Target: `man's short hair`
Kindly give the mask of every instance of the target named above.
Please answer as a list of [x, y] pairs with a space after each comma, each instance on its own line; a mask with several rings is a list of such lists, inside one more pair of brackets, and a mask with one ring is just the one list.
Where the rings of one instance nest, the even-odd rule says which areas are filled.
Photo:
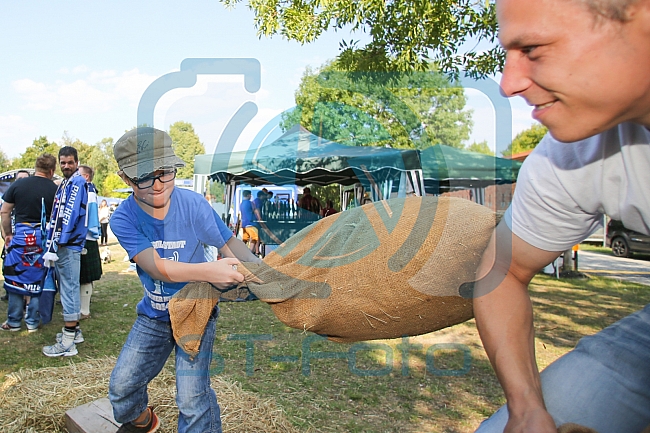
[[257, 198], [267, 197], [267, 193], [265, 191], [261, 190], [257, 192]]
[[87, 174], [89, 177], [89, 181], [92, 182], [94, 178], [94, 170], [92, 167], [85, 165], [81, 165], [80, 164], [79, 169], [82, 174]]
[[640, 0], [579, 0], [583, 3], [596, 15], [608, 19], [621, 22], [624, 22], [628, 20], [627, 9], [630, 6]]
[[37, 157], [35, 164], [35, 169], [37, 172], [49, 174], [51, 170], [56, 170], [57, 164], [56, 158], [52, 155], [48, 153], [45, 153]]
[[16, 178], [18, 178], [18, 175], [21, 174], [27, 174], [28, 178], [30, 176], [30, 172], [26, 170], [18, 170], [15, 175]]
[[251, 195], [251, 191], [249, 190], [243, 190], [242, 194], [244, 198], [245, 197], [250, 197]]
[[63, 146], [59, 151], [58, 155], [59, 159], [63, 156], [73, 156], [75, 162], [78, 162], [78, 153], [76, 149], [70, 146]]

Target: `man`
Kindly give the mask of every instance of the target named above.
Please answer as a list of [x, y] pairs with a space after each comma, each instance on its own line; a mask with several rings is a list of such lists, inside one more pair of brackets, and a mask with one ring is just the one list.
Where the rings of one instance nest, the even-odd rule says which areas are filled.
[[253, 203], [255, 207], [260, 213], [261, 215], [261, 212], [268, 197], [267, 191], [268, 190], [265, 189], [258, 191], [256, 197], [253, 201]]
[[[4, 194], [4, 204], [0, 213], [7, 256], [4, 261], [3, 272], [5, 279], [4, 286], [8, 296], [8, 310], [6, 322], [1, 325], [0, 329], [8, 331], [20, 331], [23, 318], [29, 332], [36, 332], [40, 323], [39, 306], [39, 297], [42, 291], [42, 285], [47, 270], [44, 266], [42, 242], [42, 223], [51, 213], [56, 187], [52, 180], [56, 167], [56, 159], [51, 154], [43, 154], [37, 158], [35, 165], [35, 176], [17, 179]], [[28, 296], [26, 311], [22, 310], [25, 296]]]
[[251, 190], [243, 190], [242, 195], [243, 200], [240, 205], [241, 222], [242, 232], [242, 239], [244, 243], [249, 243], [249, 247], [252, 252], [257, 255], [259, 254], [259, 242], [258, 225], [257, 221], [262, 220], [260, 210], [256, 208], [255, 204], [251, 199]]
[[[177, 403], [179, 409], [178, 432], [221, 432], [220, 409], [214, 392], [210, 386], [210, 369], [217, 317], [219, 313], [218, 304], [213, 310], [201, 340], [198, 355], [191, 357], [180, 348], [173, 335], [168, 309], [170, 298], [190, 281], [209, 282], [222, 290], [243, 281], [243, 276], [236, 271], [237, 257], [244, 261], [259, 261], [242, 242], [235, 238], [206, 200], [200, 194], [174, 187], [176, 169], [185, 165], [173, 152], [171, 139], [167, 133], [153, 128], [141, 127], [128, 132], [117, 141], [114, 147], [114, 155], [120, 169], [119, 175], [133, 190], [133, 194], [118, 207], [109, 221], [112, 231], [137, 267], [137, 271], [144, 288], [144, 297], [136, 307], [138, 315], [111, 375], [109, 393], [115, 419], [123, 424], [117, 432], [152, 432], [158, 429], [159, 419], [148, 405], [147, 385], [161, 370], [170, 354], [175, 351]], [[205, 262], [203, 245], [216, 246], [225, 258], [217, 261]]]
[[587, 237], [597, 226], [604, 213], [639, 232], [650, 233], [650, 202], [647, 197], [650, 177], [650, 0], [611, 1], [541, 0], [533, 2], [521, 0], [497, 0], [499, 38], [507, 53], [501, 86], [506, 96], [521, 96], [534, 107], [533, 116], [551, 131], [523, 163], [512, 205], [497, 228], [479, 269], [479, 276], [486, 276], [476, 284], [474, 306], [477, 325], [485, 348], [507, 397], [507, 405], [480, 426], [479, 432], [556, 432], [556, 426], [572, 421], [602, 432], [641, 432], [650, 422], [650, 306], [579, 342], [575, 349], [551, 364], [540, 376], [535, 359], [532, 305], [526, 289], [534, 274], [564, 251]]
[[102, 273], [102, 267], [99, 249], [98, 240], [100, 236], [100, 224], [99, 220], [96, 187], [92, 182], [94, 178], [94, 169], [86, 165], [79, 165], [79, 173], [83, 176], [87, 183], [88, 193], [87, 207], [88, 221], [88, 228], [84, 251], [82, 251], [80, 263], [80, 319], [83, 320], [91, 317], [90, 312], [90, 303], [93, 290], [93, 281], [100, 280]]
[[56, 193], [52, 213], [47, 250], [44, 258], [55, 263], [59, 279], [60, 296], [63, 309], [64, 328], [56, 337], [56, 343], [51, 346], [45, 346], [42, 351], [47, 357], [73, 356], [78, 353], [76, 345], [84, 341], [83, 334], [79, 328], [80, 310], [80, 285], [79, 281], [81, 254], [84, 247], [88, 229], [86, 216], [88, 196], [88, 192], [85, 178], [78, 172], [78, 155], [76, 149], [66, 146], [59, 150], [59, 164], [64, 177]]
[[[20, 179], [25, 178], [31, 176], [27, 170], [18, 170], [15, 175], [15, 179], [14, 182]], [[0, 233], [4, 240], [5, 234], [4, 227], [0, 224]], [[8, 301], [8, 292], [5, 291], [5, 295], [3, 295], [0, 299], [4, 301]], [[14, 215], [12, 212], [11, 217], [11, 222], [12, 232], [13, 234], [14, 220]], [[0, 198], [0, 210], [2, 207], [3, 202], [2, 198]], [[3, 246], [3, 257], [5, 251]]]

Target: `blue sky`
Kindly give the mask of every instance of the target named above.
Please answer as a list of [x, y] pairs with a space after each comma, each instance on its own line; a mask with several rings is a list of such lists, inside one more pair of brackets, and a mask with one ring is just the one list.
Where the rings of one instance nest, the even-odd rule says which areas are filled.
[[[347, 31], [328, 32], [314, 43], [306, 45], [285, 41], [281, 37], [257, 38], [252, 15], [243, 4], [229, 11], [217, 0], [110, 2], [68, 1], [3, 2], [0, 8], [0, 52], [2, 60], [0, 71], [0, 148], [10, 157], [16, 157], [41, 134], [58, 143], [66, 130], [71, 137], [93, 144], [106, 137], [119, 138], [123, 132], [135, 126], [137, 105], [143, 92], [156, 78], [177, 70], [185, 58], [256, 58], [262, 65], [261, 90], [250, 94], [243, 88], [243, 78], [235, 76], [202, 76], [193, 88], [169, 92], [157, 104], [154, 118], [155, 126], [165, 130], [176, 120], [185, 120], [193, 124], [208, 152], [213, 151], [223, 129], [238, 107], [246, 101], [254, 101], [259, 111], [238, 139], [237, 148], [245, 148], [259, 130], [278, 114], [294, 106], [293, 96], [306, 66], [317, 67], [337, 55], [340, 39], [363, 39], [363, 34], [350, 35]], [[475, 128], [470, 141], [486, 140], [494, 147], [494, 113], [489, 101], [477, 91], [468, 91], [468, 107], [474, 109]], [[512, 100], [513, 116], [513, 134], [532, 125], [530, 110], [522, 101]]]

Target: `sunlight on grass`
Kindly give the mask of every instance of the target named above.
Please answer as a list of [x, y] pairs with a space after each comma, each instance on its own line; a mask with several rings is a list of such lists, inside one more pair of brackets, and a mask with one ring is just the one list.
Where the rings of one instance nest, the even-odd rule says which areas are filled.
[[[274, 400], [284, 409], [293, 423], [303, 431], [334, 432], [471, 432], [504, 402], [503, 394], [485, 354], [473, 320], [429, 334], [401, 339], [374, 341], [363, 345], [343, 344], [320, 340], [312, 334], [289, 328], [277, 320], [268, 305], [260, 302], [222, 303], [214, 352], [213, 373], [241, 383], [244, 389]], [[23, 332], [0, 334], [3, 349], [0, 353], [0, 377], [24, 367], [35, 368], [64, 365], [107, 356], [117, 356], [135, 318], [135, 306], [142, 296], [142, 287], [135, 273], [123, 273], [129, 263], [121, 261], [125, 252], [114, 241], [111, 245], [114, 261], [104, 266], [104, 276], [96, 285], [91, 307], [92, 318], [81, 323], [86, 342], [79, 345], [79, 355], [71, 358], [47, 358], [41, 354], [42, 346], [52, 343], [62, 324], [60, 306], [56, 306], [53, 321], [34, 334]], [[536, 319], [536, 349], [540, 367], [544, 367], [572, 348], [581, 337], [595, 332], [645, 305], [650, 299], [650, 287], [604, 278], [592, 278], [588, 280], [560, 280], [540, 275], [535, 278], [530, 288]], [[6, 303], [0, 303], [0, 320], [6, 319]]]

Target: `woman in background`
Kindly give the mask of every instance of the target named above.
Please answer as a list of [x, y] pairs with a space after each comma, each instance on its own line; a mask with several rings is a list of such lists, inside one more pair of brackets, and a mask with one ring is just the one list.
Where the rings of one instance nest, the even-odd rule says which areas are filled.
[[104, 246], [107, 245], [107, 233], [110, 214], [110, 210], [105, 199], [100, 202], [101, 203], [98, 209], [98, 214], [101, 230], [100, 246]]

